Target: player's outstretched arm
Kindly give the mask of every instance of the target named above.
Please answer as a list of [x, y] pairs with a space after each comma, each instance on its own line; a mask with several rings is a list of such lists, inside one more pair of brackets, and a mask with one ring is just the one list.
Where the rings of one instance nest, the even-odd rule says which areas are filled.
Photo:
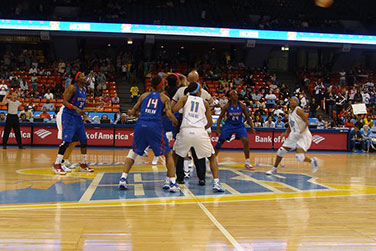
[[7, 92], [5, 96], [3, 98], [1, 103], [2, 105], [6, 105], [8, 102], [7, 103], [7, 98], [9, 94], [9, 92]]
[[211, 111], [209, 103], [206, 101], [204, 101], [204, 104], [206, 109], [206, 113], [205, 113], [207, 120], [207, 125], [205, 127], [206, 130], [210, 128], [211, 128], [212, 124], [213, 124]]
[[222, 109], [220, 114], [217, 120], [217, 127], [216, 132], [217, 136], [219, 136], [221, 132], [220, 127], [222, 121], [228, 108], [229, 104], [228, 102], [224, 107], [220, 108]]
[[178, 111], [183, 108], [188, 98], [186, 95], [185, 97], [181, 98], [174, 106], [172, 110], [173, 114], [174, 113]]
[[255, 132], [254, 125], [254, 124], [249, 114], [247, 107], [242, 103], [240, 103], [242, 110], [245, 116], [247, 122], [250, 126], [253, 133]]
[[172, 112], [171, 109], [170, 100], [166, 95], [162, 94], [161, 97], [163, 103], [165, 108], [166, 116], [171, 120], [173, 125], [176, 126], [177, 126], [178, 122], [176, 118]]
[[134, 105], [132, 109], [128, 110], [128, 114], [129, 116], [133, 116], [137, 113], [135, 112], [138, 111], [141, 105], [141, 103], [145, 97], [149, 94], [149, 92], [145, 92], [147, 93], [142, 94], [135, 105]]
[[76, 91], [77, 90], [76, 86], [72, 85], [70, 85], [67, 89], [63, 98], [63, 105], [69, 109], [71, 109], [76, 110], [79, 115], [83, 115], [84, 111], [75, 106], [74, 105], [69, 103], [69, 101]]
[[302, 108], [298, 108], [296, 112], [298, 115], [299, 116], [300, 116], [305, 123], [305, 125], [301, 132], [302, 134], [309, 126], [309, 121], [307, 116]]

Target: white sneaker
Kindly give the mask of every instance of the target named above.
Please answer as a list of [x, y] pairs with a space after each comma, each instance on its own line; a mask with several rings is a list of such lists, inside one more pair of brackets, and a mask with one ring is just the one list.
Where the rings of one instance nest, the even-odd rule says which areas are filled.
[[164, 183], [163, 182], [163, 187], [162, 188], [166, 190], [166, 189], [170, 189], [170, 181], [169, 177], [166, 177]]
[[318, 162], [316, 157], [313, 157], [311, 160], [312, 173], [318, 172], [317, 171], [319, 167]]
[[267, 175], [273, 175], [277, 173], [277, 169], [278, 168], [274, 167], [273, 168], [265, 173]]
[[126, 178], [122, 177], [121, 178], [119, 182], [119, 189], [122, 190], [126, 190], [128, 187], [128, 182]]
[[255, 170], [255, 167], [250, 163], [245, 163], [245, 168], [249, 170]]
[[157, 165], [158, 163], [158, 161], [159, 157], [157, 156], [155, 156], [152, 162], [152, 165]]
[[170, 185], [168, 186], [170, 186], [169, 190], [171, 193], [175, 193], [180, 191], [180, 189], [178, 185], [176, 184], [178, 183], [172, 183], [170, 180]]
[[219, 183], [221, 182], [216, 182], [218, 183], [214, 183], [213, 186], [213, 190], [217, 192], [225, 192], [225, 188]]
[[72, 169], [67, 166], [66, 166], [65, 162], [64, 162], [61, 167], [65, 172], [72, 172]]

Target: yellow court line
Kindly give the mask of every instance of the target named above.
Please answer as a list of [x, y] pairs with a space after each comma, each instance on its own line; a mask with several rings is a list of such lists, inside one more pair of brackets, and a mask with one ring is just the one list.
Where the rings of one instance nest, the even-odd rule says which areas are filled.
[[230, 202], [247, 201], [274, 200], [279, 199], [294, 199], [299, 198], [303, 199], [331, 197], [354, 196], [359, 196], [376, 195], [376, 187], [347, 186], [343, 185], [333, 185], [340, 189], [340, 186], [346, 188], [352, 187], [353, 188], [357, 188], [360, 190], [341, 190], [311, 191], [295, 193], [279, 193], [267, 194], [245, 195], [219, 196], [210, 196], [200, 197], [196, 196], [195, 198], [182, 198], [176, 197], [169, 199], [163, 198], [165, 199], [146, 200], [142, 199], [134, 200], [124, 200], [105, 202], [73, 203], [42, 204], [22, 205], [14, 205], [0, 206], [0, 210], [11, 210], [34, 209], [43, 209], [66, 208], [96, 207], [108, 207], [125, 206], [158, 205], [175, 204], [196, 203], [198, 199], [202, 203]]

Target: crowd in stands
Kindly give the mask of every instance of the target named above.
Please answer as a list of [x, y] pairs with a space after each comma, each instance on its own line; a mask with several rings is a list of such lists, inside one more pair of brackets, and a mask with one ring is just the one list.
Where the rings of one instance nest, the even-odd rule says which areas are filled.
[[[79, 70], [90, 69], [87, 74], [87, 92], [89, 103], [106, 103], [103, 107], [99, 109], [99, 112], [117, 112], [120, 107], [120, 101], [118, 97], [114, 80], [116, 73], [111, 60], [107, 58], [91, 58], [86, 63], [78, 59], [70, 62], [58, 61], [60, 62], [49, 62], [41, 51], [26, 50], [15, 52], [17, 51], [6, 50], [2, 56], [0, 74], [0, 99], [8, 92], [18, 92], [20, 101], [22, 102], [20, 117], [24, 123], [34, 119], [33, 113], [37, 112], [37, 117], [47, 120], [52, 120], [51, 114], [56, 113], [62, 105], [63, 95], [65, 88]], [[0, 110], [6, 110], [6, 106], [1, 106]], [[25, 112], [27, 116], [22, 116]]]

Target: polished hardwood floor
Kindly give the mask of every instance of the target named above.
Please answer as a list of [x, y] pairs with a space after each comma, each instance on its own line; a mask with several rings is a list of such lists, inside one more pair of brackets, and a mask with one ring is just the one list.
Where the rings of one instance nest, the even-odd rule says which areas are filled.
[[[328, 152], [308, 154], [317, 156], [321, 165], [318, 173], [312, 174], [309, 165], [297, 163], [294, 154], [287, 154], [277, 176], [269, 177], [264, 174], [274, 159], [274, 152], [251, 152], [251, 159], [257, 166], [254, 172], [242, 169], [243, 156], [242, 152], [221, 152], [219, 156], [221, 181], [228, 190], [224, 194], [215, 193], [211, 190], [212, 180], [209, 172], [205, 188], [197, 186], [197, 177], [193, 174], [179, 194], [171, 194], [160, 189], [165, 172], [163, 165], [151, 167], [152, 156], [138, 159], [130, 177], [131, 186], [128, 191], [118, 191], [117, 184], [127, 150], [111, 149], [89, 149], [88, 159], [96, 170], [93, 175], [76, 171], [64, 177], [56, 176], [49, 169], [56, 156], [56, 149], [36, 148], [21, 150], [11, 148], [0, 151], [0, 250], [376, 250], [376, 176], [375, 155]], [[79, 161], [79, 153], [76, 149], [72, 157], [74, 163]]]

